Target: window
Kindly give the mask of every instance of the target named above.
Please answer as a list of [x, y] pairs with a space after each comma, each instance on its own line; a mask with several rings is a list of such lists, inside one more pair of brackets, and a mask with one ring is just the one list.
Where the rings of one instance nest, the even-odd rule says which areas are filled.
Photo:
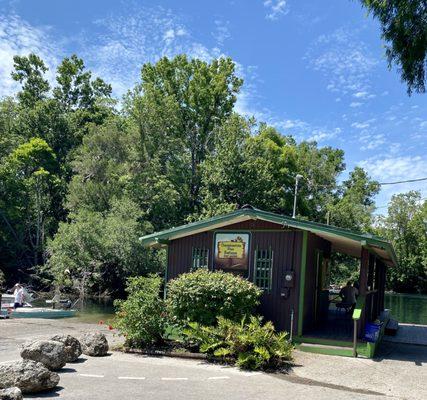
[[192, 270], [195, 270], [201, 268], [208, 268], [209, 250], [205, 248], [194, 248], [193, 246], [192, 253]]
[[261, 290], [271, 291], [272, 278], [273, 252], [270, 247], [268, 250], [256, 249], [255, 251], [254, 263], [255, 267], [254, 272], [254, 282]]

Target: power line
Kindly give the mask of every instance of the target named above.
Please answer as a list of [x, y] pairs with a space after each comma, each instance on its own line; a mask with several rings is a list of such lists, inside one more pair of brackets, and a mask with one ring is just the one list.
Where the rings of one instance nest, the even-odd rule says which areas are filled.
[[[391, 202], [391, 201], [386, 205], [384, 205], [375, 207], [375, 209], [384, 208], [390, 207], [389, 206]], [[427, 200], [427, 197], [426, 197], [419, 199], [419, 201], [422, 201]]]
[[406, 180], [391, 182], [386, 182], [380, 183], [378, 184], [382, 186], [387, 185], [393, 185], [397, 184], [406, 183], [416, 182], [423, 181], [427, 180], [427, 177], [423, 178], [421, 178]]

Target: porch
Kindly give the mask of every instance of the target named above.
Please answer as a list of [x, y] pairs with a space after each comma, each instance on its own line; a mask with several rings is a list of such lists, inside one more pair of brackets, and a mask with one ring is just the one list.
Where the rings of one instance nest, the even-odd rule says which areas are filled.
[[[333, 294], [321, 287], [323, 279], [321, 275], [322, 267], [318, 265], [316, 269], [317, 273], [316, 281], [320, 283], [316, 286], [314, 298], [314, 319], [311, 324], [307, 324], [295, 341], [302, 350], [319, 353], [352, 356], [364, 356], [370, 358], [374, 356], [380, 342], [389, 319], [389, 315], [384, 309], [384, 297], [386, 277], [386, 265], [377, 255], [368, 248], [362, 247], [360, 257], [359, 279], [356, 283], [359, 292], [354, 310], [342, 307], [337, 293]], [[365, 341], [365, 324], [378, 322], [380, 327], [377, 340]]]

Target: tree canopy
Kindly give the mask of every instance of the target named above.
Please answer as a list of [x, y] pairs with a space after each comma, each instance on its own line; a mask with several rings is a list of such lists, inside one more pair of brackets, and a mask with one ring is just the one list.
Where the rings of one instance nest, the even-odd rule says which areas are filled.
[[382, 37], [386, 42], [386, 54], [390, 68], [395, 64], [401, 73], [402, 81], [406, 82], [408, 94], [412, 94], [412, 91], [421, 92], [425, 92], [426, 73], [427, 63], [427, 0], [360, 0], [363, 6], [380, 22], [382, 31]]
[[[117, 107], [111, 96], [111, 86], [85, 68], [84, 62], [75, 55], [65, 58], [58, 66], [55, 85], [51, 88], [46, 77], [47, 67], [37, 55], [15, 57], [15, 70], [11, 76], [22, 85], [16, 96], [0, 100], [0, 267], [9, 282], [22, 279], [44, 289], [54, 286], [92, 293], [112, 293], [122, 291], [127, 277], [163, 271], [165, 254], [158, 250], [143, 250], [137, 238], [144, 234], [233, 210], [246, 204], [287, 215], [292, 215], [295, 176], [302, 175], [297, 205], [298, 217], [337, 225], [359, 231], [373, 231], [374, 198], [379, 188], [363, 169], [356, 168], [342, 181], [345, 170], [344, 153], [341, 149], [320, 146], [314, 141], [297, 141], [290, 132], [280, 132], [273, 126], [238, 114], [235, 107], [237, 96], [243, 84], [231, 59], [222, 57], [207, 62], [182, 55], [142, 65], [140, 81], [128, 93]], [[426, 255], [411, 247], [402, 246], [401, 258], [419, 272]], [[384, 234], [394, 240], [398, 249], [410, 239], [393, 236], [395, 224], [384, 220]], [[416, 217], [411, 235], [423, 244], [421, 217]], [[405, 273], [392, 281], [407, 284], [413, 278]], [[390, 219], [401, 215], [391, 209]]]

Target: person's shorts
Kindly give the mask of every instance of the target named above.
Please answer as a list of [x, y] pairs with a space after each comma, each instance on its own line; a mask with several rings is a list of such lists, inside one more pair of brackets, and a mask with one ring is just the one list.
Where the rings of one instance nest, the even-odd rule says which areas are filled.
[[14, 309], [21, 307], [23, 307], [23, 305], [19, 303], [14, 303]]

